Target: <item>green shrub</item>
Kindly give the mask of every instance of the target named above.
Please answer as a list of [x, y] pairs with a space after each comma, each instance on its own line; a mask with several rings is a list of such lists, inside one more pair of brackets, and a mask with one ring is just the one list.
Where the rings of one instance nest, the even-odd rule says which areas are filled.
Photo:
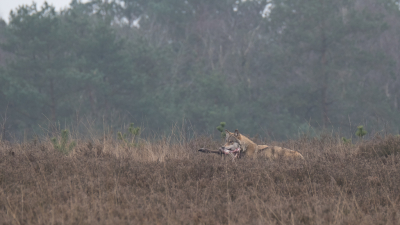
[[69, 133], [66, 129], [61, 132], [61, 140], [59, 143], [56, 137], [53, 137], [51, 140], [52, 143], [54, 148], [55, 149], [63, 153], [63, 154], [67, 154], [72, 151], [76, 144], [74, 141], [70, 142], [68, 146]]
[[347, 144], [351, 144], [352, 143], [352, 139], [350, 138], [348, 139], [344, 137], [342, 137], [342, 139], [343, 143], [347, 145]]
[[358, 138], [363, 138], [363, 135], [364, 137], [367, 133], [367, 131], [362, 127], [364, 126], [358, 126], [357, 129], [356, 134], [355, 132], [356, 136], [360, 137]]
[[128, 133], [124, 133], [120, 132], [117, 133], [118, 137], [118, 139], [122, 141], [128, 145], [129, 146], [135, 146], [136, 141], [136, 137], [140, 135], [141, 128], [139, 127], [134, 128], [134, 123], [131, 123], [128, 129]]
[[220, 122], [220, 125], [216, 127], [217, 130], [221, 132], [221, 137], [223, 140], [226, 136], [225, 127], [226, 123], [224, 122]]

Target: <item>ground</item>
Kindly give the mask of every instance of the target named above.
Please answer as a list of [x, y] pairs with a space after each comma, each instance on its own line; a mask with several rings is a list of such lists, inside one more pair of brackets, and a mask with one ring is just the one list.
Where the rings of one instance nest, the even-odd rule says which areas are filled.
[[0, 224], [400, 224], [400, 155], [395, 153], [400, 147], [400, 139], [393, 136], [349, 144], [343, 144], [340, 138], [332, 136], [322, 136], [314, 138], [305, 137], [280, 143], [268, 143], [300, 151], [306, 162], [272, 161], [262, 158], [255, 159], [245, 158], [233, 162], [230, 158], [196, 152], [201, 147], [216, 148], [220, 143], [207, 137], [197, 137], [191, 140], [178, 140], [164, 139], [127, 144], [117, 140], [107, 139], [76, 140], [77, 146], [68, 155], [54, 150], [49, 140], [31, 141], [20, 144], [0, 143]]

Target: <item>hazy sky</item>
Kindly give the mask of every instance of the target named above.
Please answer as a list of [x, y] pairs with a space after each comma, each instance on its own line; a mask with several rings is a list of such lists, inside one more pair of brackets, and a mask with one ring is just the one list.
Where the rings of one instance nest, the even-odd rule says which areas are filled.
[[[0, 0], [0, 17], [4, 19], [4, 20], [8, 22], [9, 13], [11, 10], [15, 10], [19, 5], [31, 5], [33, 1], [34, 0]], [[55, 6], [56, 10], [58, 10], [62, 8], [68, 7], [71, 0], [47, 0], [47, 2], [51, 5]], [[38, 7], [42, 6], [45, 1], [46, 0], [35, 0], [36, 3]], [[84, 2], [86, 1], [81, 1]]]

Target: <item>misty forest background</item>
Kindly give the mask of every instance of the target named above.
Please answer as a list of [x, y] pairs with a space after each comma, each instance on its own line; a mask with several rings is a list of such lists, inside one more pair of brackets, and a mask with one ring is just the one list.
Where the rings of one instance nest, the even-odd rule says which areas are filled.
[[168, 132], [174, 124], [186, 123], [200, 133], [213, 133], [220, 122], [225, 121], [229, 130], [238, 129], [248, 135], [264, 134], [276, 140], [290, 138], [304, 132], [315, 134], [325, 129], [345, 134], [349, 137], [354, 134], [358, 125], [363, 125], [370, 135], [377, 132], [400, 133], [400, 13], [398, 0], [219, 0], [94, 0], [84, 4], [73, 0], [68, 8], [58, 11], [48, 4], [21, 6], [10, 13], [8, 23], [0, 19], [0, 110], [1, 138], [10, 140], [51, 131], [54, 127], [75, 129], [84, 133], [91, 127], [103, 132], [106, 123], [108, 130], [118, 130], [132, 122], [148, 131]]

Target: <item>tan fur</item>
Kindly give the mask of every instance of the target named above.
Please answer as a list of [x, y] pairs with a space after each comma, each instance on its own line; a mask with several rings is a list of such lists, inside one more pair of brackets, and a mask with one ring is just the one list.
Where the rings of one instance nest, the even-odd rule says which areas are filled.
[[[234, 133], [232, 133], [227, 130], [226, 131], [227, 136], [231, 135], [239, 140], [242, 150], [242, 152], [250, 157], [256, 158], [259, 153], [270, 159], [276, 159], [280, 158], [285, 159], [300, 159], [304, 160], [304, 158], [299, 152], [284, 148], [278, 146], [258, 145], [245, 136], [239, 133], [238, 129], [237, 131], [236, 129]], [[225, 143], [225, 148], [228, 144], [230, 143]], [[228, 136], [226, 140], [228, 140]]]

